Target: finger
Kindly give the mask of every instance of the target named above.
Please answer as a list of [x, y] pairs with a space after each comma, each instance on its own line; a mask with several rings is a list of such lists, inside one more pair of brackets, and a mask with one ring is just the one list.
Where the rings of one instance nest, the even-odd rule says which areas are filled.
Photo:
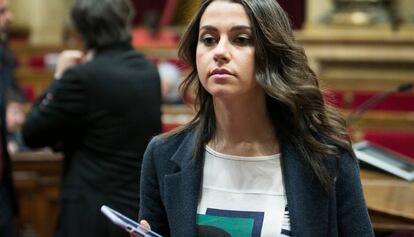
[[141, 220], [140, 223], [142, 226], [143, 227], [149, 230], [151, 230], [151, 228], [149, 224], [146, 220]]
[[82, 58], [83, 56], [83, 55], [82, 51], [78, 50], [66, 50], [62, 52], [62, 56], [63, 55], [67, 57], [74, 58]]
[[83, 58], [83, 54], [81, 51], [77, 50], [65, 50], [61, 55], [60, 60], [62, 63], [71, 65], [72, 64], [77, 64], [81, 63]]

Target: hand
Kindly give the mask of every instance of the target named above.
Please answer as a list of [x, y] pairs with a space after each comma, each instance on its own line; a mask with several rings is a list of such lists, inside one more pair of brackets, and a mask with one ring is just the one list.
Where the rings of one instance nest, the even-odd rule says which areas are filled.
[[[149, 224], [146, 220], [141, 220], [140, 223], [142, 226], [143, 227], [148, 230], [151, 230], [151, 228]], [[132, 234], [130, 234], [130, 237], [137, 237], [136, 235]]]
[[81, 63], [83, 59], [83, 54], [81, 51], [77, 50], [64, 50], [59, 56], [55, 72], [55, 79], [60, 79], [60, 78], [66, 70], [75, 66]]
[[143, 227], [149, 230], [151, 230], [151, 228], [149, 224], [146, 220], [141, 220], [140, 223], [142, 226]]

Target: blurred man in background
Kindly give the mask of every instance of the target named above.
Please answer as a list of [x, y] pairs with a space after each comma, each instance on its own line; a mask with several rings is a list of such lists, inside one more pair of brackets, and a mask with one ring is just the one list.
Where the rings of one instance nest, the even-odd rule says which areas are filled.
[[7, 42], [9, 26], [12, 20], [12, 15], [8, 8], [8, 0], [0, 0], [0, 128], [1, 132], [0, 137], [0, 237], [10, 237], [15, 236], [15, 229], [14, 218], [17, 212], [16, 201], [11, 171], [11, 164], [7, 150], [6, 133], [7, 135], [5, 118], [6, 108], [6, 95], [11, 81], [12, 75], [14, 69], [13, 64], [10, 63], [10, 55], [7, 49]]
[[55, 79], [45, 93], [35, 103], [23, 129], [23, 137], [27, 145], [33, 148], [47, 146], [63, 145], [64, 159], [63, 176], [60, 199], [60, 208], [56, 236], [75, 237], [117, 237], [128, 236], [127, 232], [110, 223], [100, 211], [100, 207], [105, 204], [133, 219], [138, 217], [139, 193], [139, 180], [142, 157], [150, 138], [161, 132], [161, 98], [160, 79], [156, 67], [130, 45], [131, 36], [129, 31], [133, 13], [129, 0], [75, 0], [70, 14], [76, 30], [80, 33], [87, 50], [86, 55], [79, 51], [65, 51], [61, 54], [56, 68]]

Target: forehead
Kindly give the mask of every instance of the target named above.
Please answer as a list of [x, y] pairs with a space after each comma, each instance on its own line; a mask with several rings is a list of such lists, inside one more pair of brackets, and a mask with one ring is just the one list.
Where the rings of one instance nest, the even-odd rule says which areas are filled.
[[236, 25], [251, 26], [249, 18], [243, 6], [239, 3], [230, 2], [226, 1], [213, 1], [205, 10], [200, 20], [200, 27], [205, 25], [209, 25], [218, 27], [222, 26], [223, 27], [231, 27]]

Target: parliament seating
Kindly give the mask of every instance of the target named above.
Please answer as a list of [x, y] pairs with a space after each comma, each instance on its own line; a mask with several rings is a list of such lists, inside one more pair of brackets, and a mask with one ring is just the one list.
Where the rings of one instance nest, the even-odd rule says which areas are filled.
[[414, 131], [401, 131], [389, 130], [391, 131], [383, 130], [365, 130], [362, 136], [363, 140], [367, 140], [383, 146], [388, 148], [394, 151], [396, 151], [413, 159], [414, 162]]
[[[366, 139], [374, 141], [378, 141], [378, 137], [382, 137], [381, 144], [386, 146], [390, 143], [390, 148], [397, 149], [403, 153], [413, 154], [414, 147], [411, 143], [404, 147], [401, 145], [397, 147], [387, 141], [392, 141], [399, 140], [399, 131], [404, 131], [405, 133], [414, 134], [414, 92], [405, 92], [393, 95], [375, 106], [362, 115], [360, 119], [355, 124], [352, 129], [355, 133], [355, 140]], [[66, 47], [32, 47], [20, 44], [13, 47], [16, 53], [19, 67], [16, 72], [17, 79], [31, 102], [47, 87], [53, 78], [53, 64], [49, 61]], [[384, 86], [380, 83], [375, 81], [365, 82], [363, 87], [359, 87], [356, 83], [353, 88], [348, 84], [343, 83], [338, 79], [333, 80], [323, 74], [321, 80], [328, 80], [323, 82], [323, 87], [328, 88], [325, 93], [325, 97], [327, 101], [337, 107], [345, 116], [360, 106], [364, 101], [384, 90]], [[182, 70], [183, 74], [188, 73], [189, 67], [176, 57], [176, 47], [168, 47], [152, 48], [144, 47], [138, 49], [155, 62], [166, 61], [172, 63]], [[173, 109], [174, 105], [164, 106], [163, 121], [163, 132], [168, 131], [190, 120], [193, 113], [190, 109]], [[374, 84], [378, 84], [377, 88]]]

